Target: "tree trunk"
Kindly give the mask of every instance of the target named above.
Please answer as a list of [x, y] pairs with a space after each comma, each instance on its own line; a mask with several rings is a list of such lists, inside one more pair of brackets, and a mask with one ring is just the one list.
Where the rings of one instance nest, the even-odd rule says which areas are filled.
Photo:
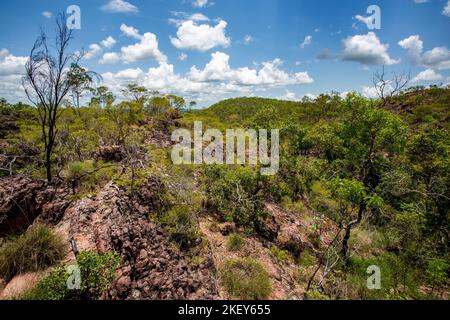
[[342, 245], [341, 253], [342, 257], [346, 258], [347, 257], [348, 249], [348, 243], [351, 235], [351, 231], [352, 225], [348, 225], [345, 229], [345, 233], [343, 238]]

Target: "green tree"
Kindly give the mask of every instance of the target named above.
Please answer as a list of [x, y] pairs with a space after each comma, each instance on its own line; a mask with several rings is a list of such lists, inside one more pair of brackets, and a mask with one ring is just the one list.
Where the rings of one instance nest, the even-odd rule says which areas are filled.
[[94, 72], [87, 70], [76, 63], [73, 63], [71, 66], [67, 76], [71, 89], [71, 95], [73, 102], [74, 106], [78, 109], [80, 108], [80, 99], [86, 91], [91, 91], [91, 86], [93, 83], [95, 78], [99, 79], [99, 75]]
[[107, 107], [108, 106], [112, 106], [115, 100], [115, 97], [108, 87], [104, 86], [102, 86], [92, 89], [93, 98], [92, 96], [91, 100], [91, 105], [99, 105], [103, 108]]

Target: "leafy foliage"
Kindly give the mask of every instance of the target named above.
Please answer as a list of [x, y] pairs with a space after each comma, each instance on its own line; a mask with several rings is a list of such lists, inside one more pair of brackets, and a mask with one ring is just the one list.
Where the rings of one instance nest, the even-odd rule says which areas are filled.
[[83, 251], [77, 256], [76, 265], [79, 269], [80, 273], [80, 288], [69, 289], [67, 284], [73, 274], [69, 273], [66, 267], [61, 265], [56, 268], [38, 282], [36, 286], [24, 295], [23, 299], [30, 300], [92, 300], [101, 298], [110, 286], [115, 277], [115, 273], [120, 261], [120, 257], [116, 254], [111, 252], [100, 254], [89, 251]]

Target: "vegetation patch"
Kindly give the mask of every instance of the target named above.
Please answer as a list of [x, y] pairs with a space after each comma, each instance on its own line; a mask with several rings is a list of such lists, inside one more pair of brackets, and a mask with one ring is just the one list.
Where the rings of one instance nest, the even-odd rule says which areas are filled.
[[233, 234], [229, 236], [227, 244], [227, 249], [232, 252], [236, 252], [241, 250], [244, 246], [245, 244], [245, 240], [241, 235], [237, 234]]
[[220, 271], [221, 283], [231, 297], [246, 300], [258, 300], [267, 299], [271, 292], [271, 284], [269, 276], [267, 272], [259, 262], [251, 258], [239, 258], [237, 259], [229, 260], [225, 262]]
[[58, 237], [48, 226], [40, 224], [35, 224], [28, 229], [25, 233], [15, 238], [9, 240], [0, 247], [0, 277], [6, 279], [11, 279], [17, 274], [43, 270], [53, 265], [63, 258], [66, 252], [66, 246], [61, 238]]
[[[83, 251], [77, 256], [76, 265], [79, 269], [79, 288], [77, 288], [76, 277], [77, 273], [72, 270], [70, 273], [67, 267], [60, 265], [39, 281], [36, 286], [24, 295], [21, 299], [30, 300], [92, 300], [101, 298], [103, 294], [107, 291], [115, 277], [116, 270], [120, 262], [120, 257], [114, 253], [99, 254], [91, 251]], [[68, 287], [68, 281], [72, 284], [71, 288]]]

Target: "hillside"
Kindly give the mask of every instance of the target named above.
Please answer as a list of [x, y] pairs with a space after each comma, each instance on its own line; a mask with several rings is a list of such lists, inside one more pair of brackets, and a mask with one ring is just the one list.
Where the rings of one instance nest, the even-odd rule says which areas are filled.
[[[0, 146], [0, 297], [30, 299], [390, 299], [448, 299], [450, 184], [450, 135], [449, 130], [450, 88], [412, 89], [392, 98], [383, 109], [378, 102], [351, 93], [344, 100], [337, 95], [321, 95], [316, 99], [297, 102], [258, 98], [238, 98], [222, 101], [204, 110], [182, 111], [171, 96], [160, 95], [165, 107], [150, 100], [127, 101], [116, 104], [64, 108], [58, 121], [58, 132], [52, 157], [52, 181], [47, 181], [42, 133], [36, 109], [22, 104], [14, 105], [3, 101], [0, 111]], [[203, 121], [204, 129], [257, 128], [280, 129], [280, 165], [276, 176], [260, 175], [260, 165], [174, 164], [171, 158], [173, 129], [192, 129], [194, 121]], [[69, 275], [64, 267], [75, 264], [81, 267], [82, 287], [77, 291], [66, 290], [65, 283]], [[376, 290], [367, 287], [367, 269], [370, 265], [381, 269], [382, 287]]]

